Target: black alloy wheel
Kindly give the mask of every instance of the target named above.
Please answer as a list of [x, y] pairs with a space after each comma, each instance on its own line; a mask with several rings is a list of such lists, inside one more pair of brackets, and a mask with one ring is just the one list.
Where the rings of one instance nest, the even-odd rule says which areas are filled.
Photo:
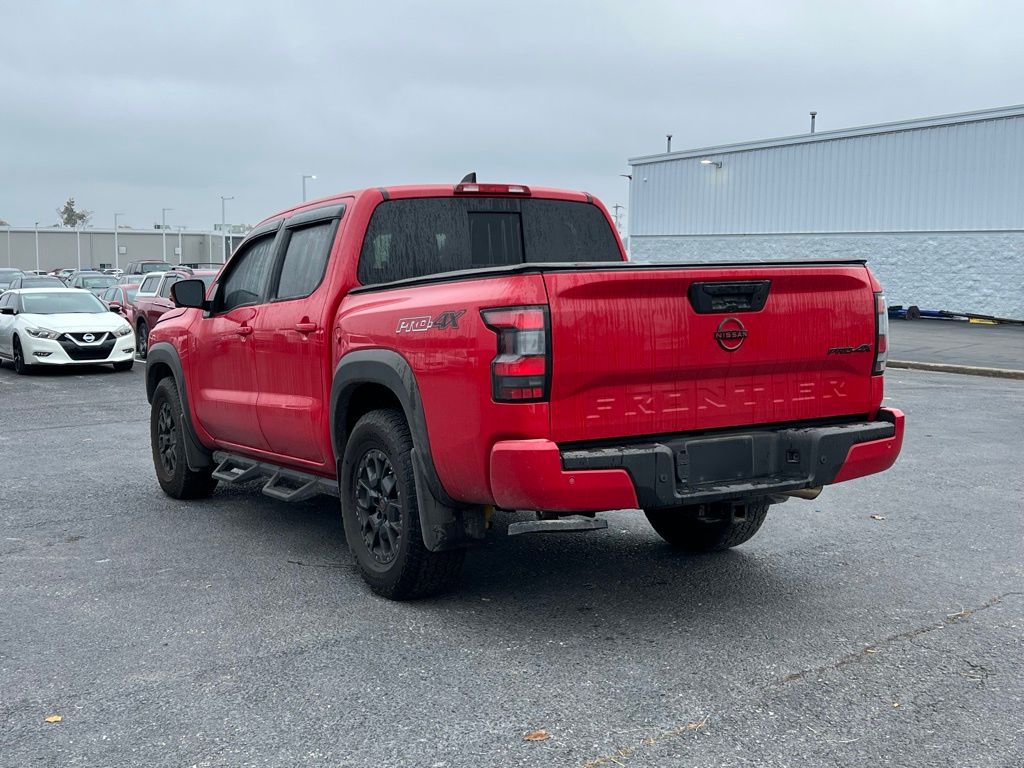
[[381, 450], [371, 449], [362, 456], [357, 467], [355, 498], [355, 510], [364, 544], [375, 561], [383, 565], [391, 563], [398, 554], [402, 532], [402, 511], [398, 483], [393, 466], [388, 458]]
[[178, 460], [176, 448], [178, 443], [177, 426], [169, 402], [165, 401], [160, 404], [157, 421], [157, 448], [160, 462], [164, 471], [170, 476], [174, 474]]

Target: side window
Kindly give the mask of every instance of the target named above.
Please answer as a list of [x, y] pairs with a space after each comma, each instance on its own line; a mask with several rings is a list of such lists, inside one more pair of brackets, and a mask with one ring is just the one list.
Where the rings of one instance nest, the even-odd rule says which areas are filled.
[[272, 261], [275, 236], [269, 235], [246, 246], [244, 250], [233, 257], [230, 271], [219, 283], [216, 300], [218, 312], [226, 312], [238, 307], [257, 303], [261, 301], [267, 277]]
[[307, 297], [319, 286], [323, 279], [331, 249], [336, 222], [332, 220], [303, 228], [291, 231], [281, 270], [275, 295], [277, 300], [297, 299]]
[[108, 301], [116, 301], [118, 297], [117, 298], [118, 289], [115, 287], [111, 287], [106, 290], [102, 296], [103, 300]]
[[163, 298], [170, 298], [171, 294], [170, 292], [171, 288], [180, 278], [176, 276], [167, 276], [164, 281], [159, 290], [159, 296]]
[[0, 295], [0, 308], [11, 306], [13, 294], [6, 294]]
[[149, 294], [155, 293], [160, 279], [160, 276], [150, 276], [143, 281], [139, 289], [139, 293], [144, 293], [142, 294], [151, 293]]

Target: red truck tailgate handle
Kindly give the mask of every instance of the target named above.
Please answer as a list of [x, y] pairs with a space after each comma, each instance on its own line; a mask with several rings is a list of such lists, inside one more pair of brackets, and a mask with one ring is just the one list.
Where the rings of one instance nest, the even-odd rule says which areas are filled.
[[734, 312], [755, 312], [763, 309], [770, 291], [770, 280], [759, 280], [755, 281], [697, 282], [691, 284], [688, 294], [691, 304], [698, 314], [704, 314]]
[[299, 322], [295, 324], [294, 329], [301, 334], [306, 334], [314, 332], [317, 330], [317, 325], [313, 322]]

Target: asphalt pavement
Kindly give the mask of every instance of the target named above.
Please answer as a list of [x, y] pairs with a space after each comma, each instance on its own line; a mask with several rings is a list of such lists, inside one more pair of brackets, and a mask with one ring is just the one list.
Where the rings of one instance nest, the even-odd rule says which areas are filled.
[[1024, 371], [1024, 325], [998, 325], [976, 324], [960, 321], [925, 319], [911, 321], [890, 319], [890, 359], [895, 360]]
[[[284, 505], [247, 488], [225, 487], [207, 501], [180, 503], [161, 495], [151, 465], [142, 373], [93, 372], [16, 377], [7, 365], [0, 372], [0, 766], [781, 766], [1019, 766], [1024, 764], [1024, 521], [1023, 517], [1024, 382], [901, 370], [887, 375], [888, 403], [907, 411], [904, 455], [890, 472], [828, 489], [815, 501], [794, 500], [773, 508], [761, 533], [745, 546], [717, 556], [687, 556], [667, 548], [637, 513], [609, 513], [609, 530], [582, 534], [502, 536], [513, 515], [500, 515], [491, 542], [469, 556], [460, 592], [416, 603], [394, 604], [369, 594], [350, 561], [334, 500]], [[526, 733], [543, 729], [550, 738], [525, 742]]]

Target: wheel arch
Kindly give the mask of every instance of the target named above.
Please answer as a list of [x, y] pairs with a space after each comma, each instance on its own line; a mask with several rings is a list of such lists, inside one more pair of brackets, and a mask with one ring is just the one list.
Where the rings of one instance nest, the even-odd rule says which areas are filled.
[[185, 430], [185, 438], [186, 458], [189, 468], [195, 471], [210, 468], [214, 463], [211, 451], [200, 443], [192, 422], [185, 376], [180, 358], [174, 346], [167, 342], [158, 342], [147, 352], [145, 377], [147, 400], [151, 403], [157, 387], [164, 378], [173, 378], [180, 398]]
[[413, 439], [412, 458], [418, 491], [421, 528], [425, 546], [432, 551], [461, 548], [482, 537], [482, 527], [475, 523], [471, 508], [453, 499], [440, 481], [433, 460], [422, 400], [414, 372], [405, 358], [393, 350], [371, 349], [352, 352], [343, 357], [336, 366], [332, 386], [330, 417], [332, 445], [336, 460], [340, 486], [345, 446], [352, 427], [363, 413], [380, 408], [397, 407], [404, 415]]

